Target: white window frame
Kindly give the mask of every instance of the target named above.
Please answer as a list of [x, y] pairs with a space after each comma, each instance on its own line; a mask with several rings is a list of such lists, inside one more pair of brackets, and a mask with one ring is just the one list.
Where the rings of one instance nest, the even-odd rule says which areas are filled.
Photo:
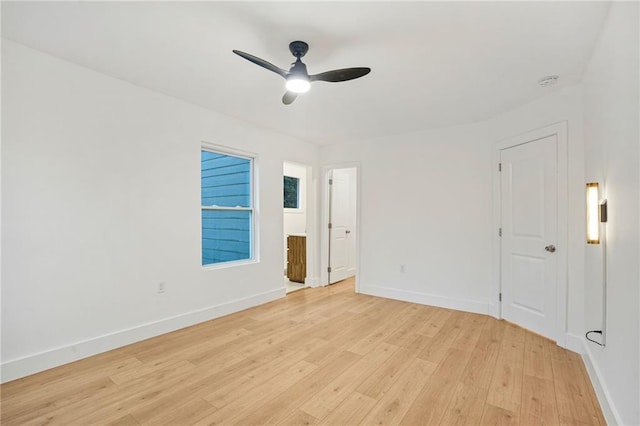
[[[232, 156], [249, 160], [250, 162], [250, 176], [249, 181], [250, 183], [249, 192], [250, 207], [203, 206], [201, 195], [200, 197], [200, 263], [203, 270], [210, 270], [221, 269], [238, 266], [257, 263], [259, 262], [258, 219], [257, 179], [256, 179], [258, 167], [258, 156], [254, 153], [233, 148], [204, 141], [200, 145], [200, 151], [208, 151], [218, 154]], [[251, 211], [250, 250], [250, 258], [235, 260], [202, 265], [202, 210], [233, 211]], [[199, 151], [199, 158], [202, 156]]]

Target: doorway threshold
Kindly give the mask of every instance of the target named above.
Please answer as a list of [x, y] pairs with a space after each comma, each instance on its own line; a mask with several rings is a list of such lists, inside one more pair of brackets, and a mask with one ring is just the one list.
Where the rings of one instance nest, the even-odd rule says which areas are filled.
[[290, 281], [285, 275], [284, 280], [286, 291], [287, 294], [304, 289], [306, 284]]

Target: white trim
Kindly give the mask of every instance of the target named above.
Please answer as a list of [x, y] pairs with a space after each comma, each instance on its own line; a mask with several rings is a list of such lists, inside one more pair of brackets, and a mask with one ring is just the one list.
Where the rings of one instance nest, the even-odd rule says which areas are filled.
[[1, 365], [3, 383], [88, 357], [180, 329], [256, 306], [284, 297], [286, 292], [285, 287], [247, 297], [216, 305], [118, 331], [82, 341], [5, 362]]
[[328, 239], [329, 237], [327, 225], [329, 221], [329, 200], [330, 194], [328, 182], [330, 178], [332, 170], [332, 167], [326, 166], [328, 167], [323, 167], [321, 172], [320, 193], [319, 199], [321, 199], [320, 212], [320, 272], [320, 279], [319, 286], [324, 286], [328, 284], [328, 274], [327, 270], [328, 260]]
[[582, 358], [584, 362], [589, 378], [594, 389], [599, 403], [606, 421], [610, 425], [623, 425], [624, 423], [619, 413], [616, 408], [610, 393], [603, 380], [602, 379], [602, 374], [593, 359], [592, 353], [588, 343], [583, 339], [583, 353]]
[[319, 281], [320, 283], [320, 281], [319, 277], [306, 277], [305, 280], [305, 286], [308, 287], [315, 288], [320, 286]]
[[300, 208], [283, 208], [283, 213], [292, 214], [303, 214], [304, 212], [304, 210]]
[[214, 263], [203, 265], [201, 267], [203, 272], [204, 271], [217, 270], [247, 265], [259, 263], [259, 261], [255, 259], [242, 259], [238, 260], [229, 261]]
[[202, 148], [219, 153], [228, 154], [234, 156], [240, 157], [251, 160], [258, 157], [257, 153], [251, 151], [247, 151], [226, 145], [218, 144], [202, 140], [200, 143]]
[[211, 210], [215, 211], [219, 210], [230, 211], [253, 211], [253, 208], [247, 207], [238, 207], [240, 206], [233, 207], [213, 206], [201, 206], [202, 210]]
[[581, 336], [569, 333], [565, 333], [565, 341], [566, 343], [565, 348], [571, 351], [575, 352], [579, 354], [584, 354], [584, 340]]
[[501, 291], [501, 240], [498, 234], [498, 230], [501, 226], [501, 219], [500, 206], [501, 202], [499, 162], [501, 150], [550, 136], [556, 135], [557, 141], [558, 228], [557, 243], [557, 287], [556, 324], [553, 336], [546, 336], [555, 340], [560, 347], [567, 347], [567, 339], [566, 335], [568, 327], [567, 310], [568, 276], [568, 170], [568, 152], [567, 121], [556, 123], [496, 142], [492, 147], [493, 171], [493, 215], [494, 235], [492, 247], [493, 259], [493, 283], [489, 306], [489, 314], [497, 318], [502, 318], [501, 308], [498, 298]]
[[487, 315], [489, 311], [489, 304], [485, 302], [481, 302], [469, 299], [451, 298], [432, 294], [402, 290], [382, 286], [361, 284], [360, 293], [381, 297], [438, 307]]

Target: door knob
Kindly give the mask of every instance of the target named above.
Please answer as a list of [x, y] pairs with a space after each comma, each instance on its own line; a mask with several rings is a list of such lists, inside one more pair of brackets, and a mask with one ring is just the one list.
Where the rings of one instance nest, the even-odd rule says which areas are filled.
[[352, 232], [349, 230], [345, 230], [346, 235], [347, 234], [350, 234]]
[[551, 253], [555, 252], [556, 251], [556, 247], [553, 245], [549, 245], [545, 247], [545, 250]]

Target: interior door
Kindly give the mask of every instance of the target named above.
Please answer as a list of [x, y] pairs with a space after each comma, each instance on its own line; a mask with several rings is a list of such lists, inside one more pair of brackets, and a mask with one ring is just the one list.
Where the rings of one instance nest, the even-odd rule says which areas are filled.
[[503, 318], [549, 338], [555, 338], [554, 328], [556, 323], [557, 287], [556, 277], [557, 259], [556, 249], [557, 239], [557, 145], [556, 134], [506, 149], [501, 151], [501, 206], [502, 228], [501, 272], [502, 312]]
[[334, 169], [332, 172], [331, 182], [329, 186], [330, 190], [330, 222], [331, 226], [329, 230], [329, 284], [340, 281], [350, 276], [349, 259], [349, 252], [352, 239], [350, 225], [350, 175], [346, 169]]

